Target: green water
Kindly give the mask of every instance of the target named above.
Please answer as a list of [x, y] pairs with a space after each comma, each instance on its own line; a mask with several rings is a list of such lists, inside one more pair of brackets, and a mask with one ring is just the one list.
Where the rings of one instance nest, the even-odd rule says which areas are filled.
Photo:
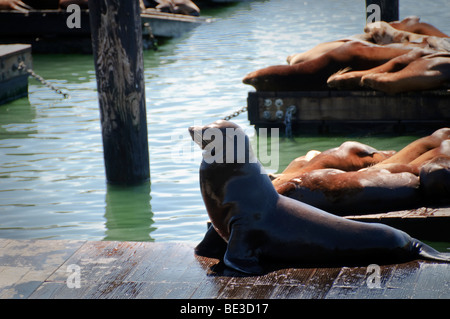
[[[170, 40], [161, 45], [158, 51], [145, 51], [144, 57], [151, 177], [150, 185], [128, 188], [107, 185], [105, 181], [98, 103], [93, 58], [88, 55], [33, 55], [34, 71], [70, 94], [70, 99], [65, 99], [33, 79], [29, 79], [29, 97], [0, 106], [0, 237], [20, 239], [40, 238], [63, 239], [162, 241], [198, 241], [203, 237], [208, 219], [198, 185], [198, 170], [201, 159], [200, 153], [190, 139], [187, 128], [192, 125], [207, 124], [233, 112], [246, 104], [247, 94], [252, 88], [241, 83], [243, 76], [249, 72], [268, 65], [285, 63], [286, 56], [309, 49], [319, 43], [361, 32], [364, 22], [364, 4], [360, 1], [307, 1], [274, 0], [248, 2], [203, 13], [218, 18], [214, 23], [201, 26], [181, 38]], [[323, 150], [338, 146], [344, 141], [355, 140], [383, 150], [398, 150], [422, 135], [383, 135], [372, 132], [342, 136], [305, 136], [281, 140], [277, 166], [268, 168], [270, 172], [280, 171], [293, 159], [312, 149]], [[449, 3], [443, 0], [425, 4], [418, 1], [401, 1], [401, 16], [420, 14], [425, 21], [429, 21], [448, 33], [449, 9], [443, 12], [442, 7]], [[234, 119], [250, 136], [253, 144], [257, 145], [257, 137], [245, 113]]]

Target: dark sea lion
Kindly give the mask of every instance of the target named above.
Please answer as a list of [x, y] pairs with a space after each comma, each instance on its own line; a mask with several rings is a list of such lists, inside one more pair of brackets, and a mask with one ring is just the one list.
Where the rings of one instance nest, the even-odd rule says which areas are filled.
[[278, 194], [253, 153], [248, 137], [238, 125], [225, 121], [218, 121], [203, 127], [190, 127], [189, 131], [193, 139], [203, 150], [203, 158], [200, 169], [200, 186], [204, 202], [214, 229], [228, 244], [223, 258], [225, 265], [239, 271], [250, 274], [261, 274], [272, 268], [274, 264], [292, 265], [312, 265], [335, 264], [347, 265], [351, 263], [362, 264], [392, 262], [422, 258], [450, 262], [450, 255], [439, 252], [401, 231], [385, 225], [351, 221]]
[[450, 156], [438, 156], [422, 166], [420, 170], [420, 187], [428, 205], [446, 205], [450, 203]]

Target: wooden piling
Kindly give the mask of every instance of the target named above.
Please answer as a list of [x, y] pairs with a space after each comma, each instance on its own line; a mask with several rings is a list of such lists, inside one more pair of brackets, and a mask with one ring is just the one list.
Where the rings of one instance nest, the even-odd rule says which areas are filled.
[[89, 8], [93, 53], [95, 65], [101, 121], [106, 177], [109, 182], [115, 184], [137, 184], [149, 180], [150, 176], [145, 98], [144, 74], [142, 50], [142, 32], [139, 1], [99, 0], [89, 0]]
[[[373, 14], [373, 10], [368, 10], [369, 5], [378, 5], [380, 9], [380, 21], [384, 21], [388, 22], [395, 21], [399, 20], [399, 0], [366, 0], [366, 19], [370, 19], [368, 18]], [[367, 21], [370, 22], [376, 22], [374, 21]]]

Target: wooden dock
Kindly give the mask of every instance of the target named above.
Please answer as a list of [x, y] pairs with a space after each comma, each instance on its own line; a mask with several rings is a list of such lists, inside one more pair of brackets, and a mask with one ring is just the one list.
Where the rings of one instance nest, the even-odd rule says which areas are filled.
[[445, 299], [450, 298], [450, 264], [429, 262], [419, 260], [401, 264], [379, 265], [378, 282], [373, 281], [376, 272], [365, 267], [313, 268], [293, 268], [277, 270], [262, 276], [246, 276], [226, 268], [216, 259], [195, 256], [193, 251], [194, 243], [113, 242], [109, 241], [48, 240], [24, 240], [0, 239], [0, 298], [5, 299], [185, 299], [346, 299], [401, 299], [420, 298]]
[[411, 236], [423, 240], [447, 242], [450, 242], [450, 207], [420, 207], [416, 209], [397, 211], [386, 213], [349, 216], [345, 216], [345, 218], [363, 222], [382, 223], [406, 232]]
[[346, 125], [351, 131], [355, 130], [356, 125], [360, 124], [366, 128], [374, 126], [384, 126], [393, 129], [400, 130], [408, 128], [440, 128], [450, 125], [450, 110], [449, 106], [450, 90], [440, 90], [406, 93], [391, 95], [371, 90], [347, 91], [329, 90], [327, 91], [283, 92], [249, 92], [247, 101], [248, 107], [248, 118], [251, 124], [257, 127], [285, 127], [286, 113], [290, 107], [293, 111], [291, 119], [292, 129], [300, 131], [304, 128], [310, 132], [312, 127], [316, 127], [321, 131], [332, 131], [333, 126], [342, 128]]
[[19, 65], [22, 61], [28, 68], [32, 68], [32, 63], [31, 46], [24, 44], [12, 44], [10, 45], [0, 45], [0, 105], [8, 102], [28, 95], [28, 74], [26, 70], [19, 68]]

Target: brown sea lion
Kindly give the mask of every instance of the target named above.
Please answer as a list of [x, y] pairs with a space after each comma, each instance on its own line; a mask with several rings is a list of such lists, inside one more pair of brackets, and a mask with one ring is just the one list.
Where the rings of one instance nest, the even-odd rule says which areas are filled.
[[0, 0], [0, 10], [15, 10], [23, 12], [27, 12], [28, 10], [32, 10], [33, 8], [22, 1], [18, 0]]
[[447, 140], [443, 140], [439, 146], [428, 151], [418, 157], [409, 163], [410, 165], [414, 165], [418, 167], [422, 167], [424, 165], [428, 162], [436, 158], [444, 156], [450, 156], [450, 139], [445, 139]]
[[383, 161], [393, 155], [394, 151], [379, 151], [367, 145], [358, 142], [348, 141], [343, 143], [338, 147], [327, 150], [317, 155], [310, 160], [303, 166], [297, 169], [294, 167], [288, 170], [272, 181], [277, 192], [284, 193], [295, 186], [289, 182], [293, 179], [303, 174], [314, 170], [328, 168], [337, 169], [345, 171], [355, 171], [375, 164]]
[[348, 172], [336, 169], [318, 169], [301, 175], [288, 181], [290, 186], [286, 191], [279, 191], [280, 194], [324, 210], [330, 213], [343, 216], [354, 214], [358, 215], [384, 212], [417, 207], [420, 198], [419, 187], [419, 178], [410, 172], [404, 172], [410, 166], [402, 167], [392, 166], [391, 170], [378, 168], [372, 168]]
[[[341, 265], [395, 262], [423, 258], [446, 262], [450, 262], [450, 255], [439, 252], [397, 229], [381, 224], [363, 223], [342, 218], [300, 202], [278, 194], [267, 175], [263, 173], [263, 167], [255, 158], [248, 138], [238, 125], [225, 121], [218, 121], [203, 127], [190, 127], [189, 131], [193, 139], [203, 150], [203, 158], [200, 169], [200, 186], [204, 202], [214, 229], [227, 244], [223, 259], [225, 265], [239, 271], [250, 274], [261, 274], [280, 264], [284, 266], [337, 264]], [[244, 148], [243, 154], [235, 151]], [[211, 156], [221, 160], [211, 161]], [[235, 156], [229, 158], [230, 153]]]
[[361, 85], [367, 87], [390, 94], [394, 94], [406, 92], [439, 89], [450, 87], [450, 52], [448, 53], [437, 53], [430, 55], [424, 56], [413, 61], [400, 71], [389, 73], [371, 73], [366, 75], [361, 78]]
[[383, 164], [391, 163], [402, 164], [408, 164], [416, 159], [423, 154], [435, 148], [440, 147], [441, 143], [445, 140], [450, 139], [450, 128], [442, 128], [437, 130], [430, 135], [416, 140], [412, 142], [396, 153], [390, 157], [384, 160], [379, 164], [374, 164], [377, 166]]
[[415, 16], [411, 16], [399, 21], [390, 22], [389, 24], [396, 29], [405, 31], [418, 34], [434, 36], [441, 37], [448, 37], [448, 35], [444, 33], [432, 25], [427, 23], [421, 22], [419, 17]]
[[382, 21], [369, 24], [365, 26], [364, 30], [373, 40], [376, 44], [383, 45], [395, 43], [413, 43], [421, 45], [425, 48], [432, 49], [438, 51], [450, 51], [450, 38], [446, 37], [440, 37], [420, 34], [399, 30], [393, 27], [389, 23]]
[[401, 70], [414, 61], [424, 56], [434, 53], [434, 51], [422, 49], [414, 49], [409, 52], [394, 58], [379, 66], [371, 69], [358, 71], [352, 71], [348, 68], [342, 70], [330, 76], [327, 81], [328, 86], [332, 88], [351, 90], [360, 88], [363, 84], [360, 80], [365, 76], [377, 73], [384, 74], [390, 72], [396, 72]]
[[293, 65], [279, 65], [267, 67], [250, 73], [243, 78], [243, 83], [251, 85], [258, 91], [293, 91], [316, 90], [328, 90], [327, 79], [333, 74], [345, 68], [350, 68], [353, 70], [363, 70], [370, 69], [385, 63], [391, 59], [401, 55], [411, 50], [411, 48], [402, 47], [398, 48], [386, 47], [364, 43], [360, 41], [348, 41], [336, 48], [313, 59]]

